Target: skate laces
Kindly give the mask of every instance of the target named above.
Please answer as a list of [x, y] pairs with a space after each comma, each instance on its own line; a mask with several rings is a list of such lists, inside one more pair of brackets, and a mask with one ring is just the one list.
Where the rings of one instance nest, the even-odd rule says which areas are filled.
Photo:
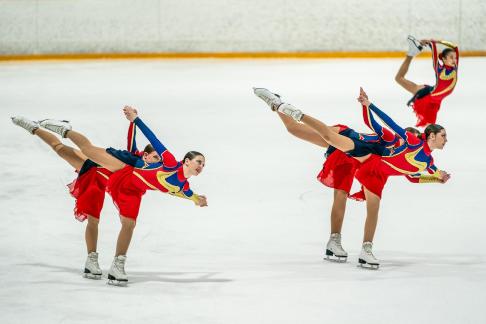
[[373, 257], [374, 259], [374, 256], [372, 252], [372, 245], [370, 244], [363, 244], [363, 251], [368, 255]]
[[341, 237], [336, 235], [332, 237], [332, 240], [339, 249], [344, 250], [341, 244]]
[[88, 256], [89, 259], [91, 263], [97, 267], [98, 268], [99, 268], [98, 259], [98, 255], [94, 253], [90, 253]]
[[118, 256], [115, 260], [115, 266], [119, 272], [123, 274], [124, 275], [126, 274], [125, 271], [124, 267], [126, 258], [118, 258]]

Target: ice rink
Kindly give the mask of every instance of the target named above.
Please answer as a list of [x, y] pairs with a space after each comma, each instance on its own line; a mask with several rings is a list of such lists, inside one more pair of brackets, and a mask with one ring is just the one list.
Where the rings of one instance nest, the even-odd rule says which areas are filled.
[[[274, 112], [252, 93], [252, 86], [266, 87], [282, 95], [284, 100], [329, 124], [342, 123], [366, 132], [356, 98], [362, 85], [372, 101], [405, 127], [414, 124], [415, 116], [405, 104], [410, 95], [393, 81], [402, 59], [256, 60], [170, 60], [23, 62], [0, 63], [0, 155], [2, 160], [0, 202], [2, 221], [0, 228], [0, 323], [192, 323], [257, 324], [372, 323], [486, 323], [486, 222], [485, 191], [481, 180], [486, 170], [486, 154], [481, 147], [486, 123], [486, 58], [461, 58], [458, 84], [453, 94], [445, 99], [437, 121], [447, 128], [448, 142], [443, 151], [434, 151], [435, 165], [453, 174], [448, 184], [412, 184], [401, 177], [391, 178], [384, 192], [373, 253], [383, 262], [378, 272], [357, 268], [365, 215], [365, 204], [349, 201], [343, 231], [343, 245], [350, 255], [345, 265], [323, 261], [323, 253], [330, 231], [329, 216], [333, 192], [315, 180], [323, 162], [323, 150], [289, 135]], [[130, 282], [127, 288], [106, 285], [106, 275], [113, 257], [120, 222], [109, 195], [100, 221], [99, 259], [105, 278], [98, 282], [80, 277], [85, 262], [84, 226], [73, 218], [73, 201], [64, 186], [76, 176], [72, 169], [42, 142], [11, 123], [9, 116], [22, 115], [35, 119], [58, 118], [70, 120], [74, 128], [87, 134], [95, 145], [124, 148], [128, 123], [120, 110], [126, 104], [134, 105], [143, 119], [175, 155], [181, 158], [189, 149], [204, 152], [207, 165], [201, 176], [189, 179], [194, 192], [208, 195], [209, 208], [197, 208], [189, 201], [149, 191], [144, 198], [126, 266]], [[408, 77], [418, 83], [435, 83], [430, 58], [413, 61]], [[139, 148], [147, 143], [140, 132], [138, 138]]]

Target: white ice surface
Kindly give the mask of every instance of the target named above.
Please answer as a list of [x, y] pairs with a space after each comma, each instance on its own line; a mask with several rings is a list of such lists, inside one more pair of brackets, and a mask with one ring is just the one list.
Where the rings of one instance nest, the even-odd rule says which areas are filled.
[[[328, 123], [345, 123], [364, 132], [360, 107], [355, 101], [360, 84], [367, 90], [371, 100], [406, 127], [416, 120], [405, 102], [410, 96], [392, 80], [402, 60], [305, 60], [245, 61], [233, 60], [45, 62], [0, 64], [0, 156], [4, 167], [0, 171], [0, 323], [283, 323], [486, 323], [486, 224], [485, 191], [481, 180], [486, 170], [484, 148], [486, 59], [464, 58], [461, 62], [458, 85], [453, 94], [444, 101], [438, 119], [447, 129], [449, 141], [444, 150], [433, 152], [437, 165], [453, 174], [448, 184], [415, 185], [402, 178], [391, 178], [384, 193], [374, 251], [383, 264], [378, 272], [356, 268], [365, 215], [365, 204], [349, 202], [343, 230], [343, 246], [351, 253], [347, 264], [334, 264], [321, 260], [328, 235], [332, 191], [315, 180], [323, 160], [323, 150], [288, 135], [277, 116], [252, 94], [251, 86], [263, 86], [281, 93], [285, 100]], [[195, 192], [207, 194], [210, 207], [201, 209], [184, 200], [151, 191], [144, 197], [138, 222], [128, 256], [129, 288], [118, 288], [80, 277], [85, 257], [84, 226], [72, 217], [73, 201], [64, 187], [75, 175], [72, 169], [37, 138], [10, 123], [9, 115], [24, 115], [34, 119], [50, 117], [67, 119], [99, 146], [124, 147], [127, 123], [120, 110], [125, 103], [137, 106], [141, 116], [178, 158], [192, 148], [205, 153], [208, 163], [203, 173], [190, 181]], [[111, 198], [107, 195], [100, 225], [99, 260], [105, 275], [112, 260], [119, 223]], [[429, 59], [414, 61], [408, 77], [419, 82], [435, 82]], [[147, 142], [139, 134], [139, 147]]]

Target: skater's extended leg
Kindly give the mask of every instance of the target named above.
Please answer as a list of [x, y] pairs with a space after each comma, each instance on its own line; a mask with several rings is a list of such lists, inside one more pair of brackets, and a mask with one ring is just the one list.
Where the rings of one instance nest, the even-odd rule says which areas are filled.
[[130, 244], [134, 229], [136, 225], [136, 221], [130, 218], [125, 217], [120, 215], [120, 219], [122, 227], [121, 227], [117, 241], [116, 252], [115, 256], [126, 255], [128, 249]]
[[[279, 112], [278, 114], [286, 128], [289, 133], [301, 139], [324, 148], [330, 147], [328, 143], [317, 133], [311, 128], [304, 124], [297, 122], [290, 117], [283, 114]], [[331, 128], [335, 133], [339, 133], [339, 127], [333, 127]]]
[[115, 172], [123, 168], [125, 164], [119, 160], [108, 154], [104, 148], [97, 147], [91, 144], [91, 142], [82, 134], [75, 131], [71, 130], [66, 133], [66, 138], [70, 139], [70, 140], [80, 148], [82, 154], [86, 155], [90, 159], [96, 163], [113, 172]]
[[413, 58], [412, 56], [406, 56], [405, 60], [404, 61], [400, 67], [395, 77], [395, 81], [408, 91], [414, 95], [416, 94], [418, 90], [422, 89], [425, 86], [421, 85], [418, 85], [415, 83], [405, 78], [405, 76], [408, 71], [410, 65]]
[[79, 171], [87, 158], [79, 151], [73, 148], [62, 143], [58, 137], [51, 133], [45, 130], [39, 128], [34, 131], [34, 135], [38, 136], [38, 137], [52, 148], [59, 156], [70, 164], [74, 169]]
[[96, 252], [97, 250], [98, 231], [99, 219], [96, 218], [92, 216], [88, 216], [88, 220], [85, 232], [85, 238], [87, 250], [88, 254], [92, 252]]
[[308, 115], [302, 115], [301, 122], [306, 125], [320, 135], [323, 140], [331, 145], [335, 147], [343, 152], [352, 151], [355, 147], [354, 142], [349, 138], [341, 135], [337, 133], [332, 127], [328, 126], [322, 122]]
[[88, 138], [78, 132], [72, 130], [72, 126], [67, 122], [57, 120], [47, 119], [40, 122], [39, 125], [45, 128], [60, 135], [64, 138], [70, 139], [81, 151], [81, 152], [91, 160], [112, 172], [115, 172], [123, 168], [125, 164], [111, 155], [107, 153], [105, 149], [92, 145]]
[[380, 197], [368, 190], [368, 189], [364, 188], [364, 191], [366, 199], [367, 211], [367, 215], [365, 223], [363, 242], [372, 242], [373, 240], [378, 220], [378, 215], [380, 204]]

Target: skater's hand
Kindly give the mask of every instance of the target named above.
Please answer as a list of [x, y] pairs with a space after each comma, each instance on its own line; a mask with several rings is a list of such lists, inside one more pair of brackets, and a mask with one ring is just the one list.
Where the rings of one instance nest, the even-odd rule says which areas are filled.
[[439, 173], [440, 178], [438, 179], [440, 179], [440, 183], [446, 183], [450, 178], [452, 176], [445, 171], [440, 170]]
[[431, 45], [429, 44], [433, 41], [430, 39], [422, 39], [421, 41], [420, 39], [420, 44], [423, 46], [427, 45]]
[[208, 206], [207, 201], [207, 200], [206, 196], [202, 195], [199, 195], [198, 198], [198, 202], [197, 200], [196, 205], [200, 207], [204, 207]]
[[372, 103], [368, 100], [368, 97], [366, 93], [363, 89], [364, 88], [360, 87], [360, 94], [358, 98], [357, 97], [358, 102], [359, 102], [363, 105], [367, 107]]
[[130, 122], [132, 122], [138, 117], [138, 113], [136, 109], [130, 106], [125, 106], [123, 109], [125, 116]]

